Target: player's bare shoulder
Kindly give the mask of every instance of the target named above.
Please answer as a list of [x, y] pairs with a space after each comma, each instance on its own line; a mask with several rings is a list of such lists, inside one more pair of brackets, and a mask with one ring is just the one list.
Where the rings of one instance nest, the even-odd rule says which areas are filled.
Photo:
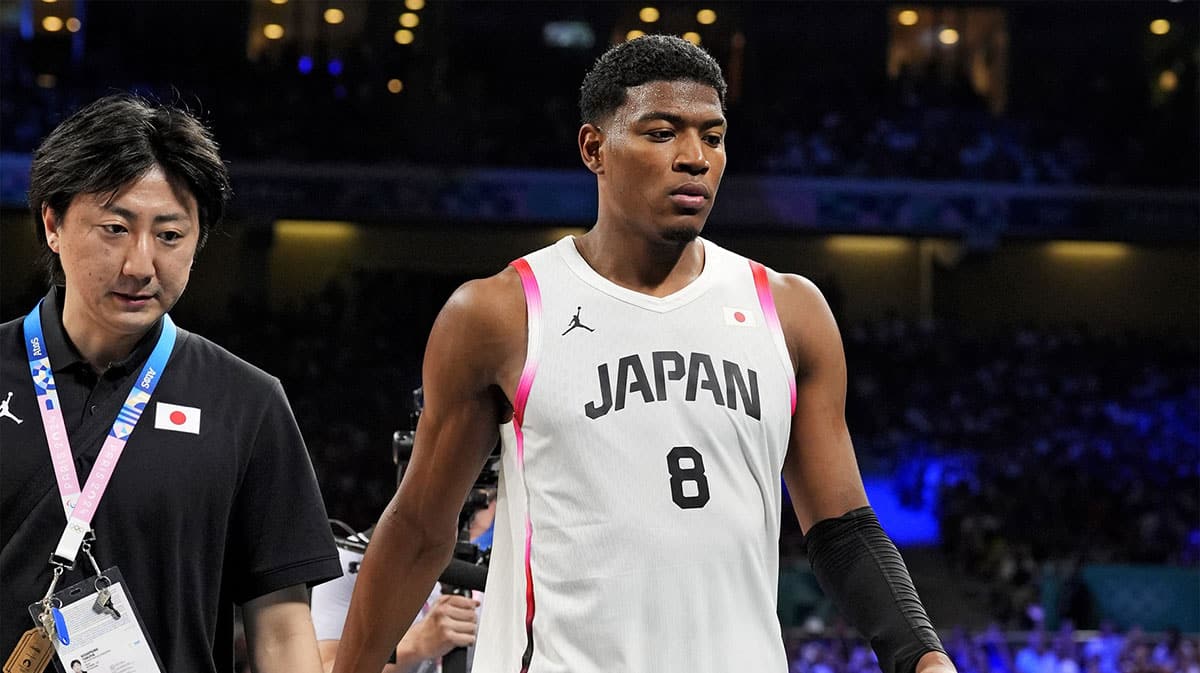
[[514, 387], [524, 361], [526, 339], [525, 300], [519, 275], [511, 266], [502, 271], [490, 277], [469, 281], [458, 288], [447, 301], [434, 324], [426, 357], [427, 368], [431, 356], [444, 358], [470, 368], [487, 379], [486, 383], [500, 386], [510, 393], [508, 382]]
[[812, 367], [814, 359], [823, 359], [830, 356], [841, 357], [842, 348], [840, 335], [833, 315], [825, 298], [815, 283], [801, 275], [767, 270], [768, 276], [780, 321], [797, 373], [801, 374]]
[[822, 293], [815, 284], [807, 278], [798, 274], [777, 272], [767, 268], [768, 278], [780, 312], [799, 312], [804, 313], [815, 310], [822, 312], [829, 309]]
[[524, 298], [519, 275], [511, 266], [492, 276], [469, 281], [458, 287], [447, 301], [439, 317], [439, 322], [444, 317], [469, 323], [473, 330], [481, 330], [486, 333], [524, 325]]

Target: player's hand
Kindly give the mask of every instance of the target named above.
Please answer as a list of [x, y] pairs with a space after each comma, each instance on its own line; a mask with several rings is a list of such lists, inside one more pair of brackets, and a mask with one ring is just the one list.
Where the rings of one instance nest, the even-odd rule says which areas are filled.
[[949, 657], [940, 652], [928, 652], [919, 659], [915, 669], [916, 673], [957, 673], [957, 670]]
[[426, 616], [409, 629], [402, 640], [410, 641], [414, 651], [425, 659], [434, 659], [442, 656], [455, 647], [466, 647], [474, 644], [476, 634], [478, 601], [467, 597], [452, 595], [442, 595], [437, 598]]

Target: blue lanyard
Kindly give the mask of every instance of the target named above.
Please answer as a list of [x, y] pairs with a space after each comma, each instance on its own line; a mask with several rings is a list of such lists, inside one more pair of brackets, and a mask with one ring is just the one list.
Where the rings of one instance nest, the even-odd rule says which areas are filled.
[[80, 489], [40, 319], [41, 301], [25, 318], [23, 323], [26, 348], [34, 387], [59, 490], [68, 521], [52, 560], [67, 567], [73, 566], [96, 509], [130, 435], [136, 426], [167, 365], [177, 337], [177, 329], [170, 317], [164, 314], [162, 330], [156, 344], [129, 393], [110, 430], [84, 487]]

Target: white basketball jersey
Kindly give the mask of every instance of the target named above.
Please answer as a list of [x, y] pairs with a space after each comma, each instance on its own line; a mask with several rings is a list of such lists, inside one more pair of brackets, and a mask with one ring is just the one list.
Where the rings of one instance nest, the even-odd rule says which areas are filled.
[[704, 240], [704, 270], [690, 285], [667, 297], [656, 298], [620, 287], [591, 270], [569, 237], [515, 262], [526, 294], [528, 341], [526, 361], [514, 403], [514, 420], [501, 427], [503, 446], [493, 552], [475, 662], [476, 673], [726, 673], [730, 670], [781, 673], [788, 668], [776, 612], [781, 473], [795, 401], [794, 375], [763, 267]]

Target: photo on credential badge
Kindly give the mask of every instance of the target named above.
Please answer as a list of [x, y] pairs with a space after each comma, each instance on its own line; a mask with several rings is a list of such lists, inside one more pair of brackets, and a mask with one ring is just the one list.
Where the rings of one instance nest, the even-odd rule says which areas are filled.
[[[139, 616], [118, 570], [112, 567], [103, 573], [102, 578], [107, 581], [108, 601], [98, 601], [97, 577], [89, 577], [53, 595], [66, 627], [66, 637], [56, 634], [56, 658], [59, 672], [68, 673], [163, 673], [163, 669], [146, 636]], [[36, 620], [42, 609], [41, 603], [29, 606], [30, 615]], [[105, 588], [106, 584], [102, 579], [99, 589]]]

